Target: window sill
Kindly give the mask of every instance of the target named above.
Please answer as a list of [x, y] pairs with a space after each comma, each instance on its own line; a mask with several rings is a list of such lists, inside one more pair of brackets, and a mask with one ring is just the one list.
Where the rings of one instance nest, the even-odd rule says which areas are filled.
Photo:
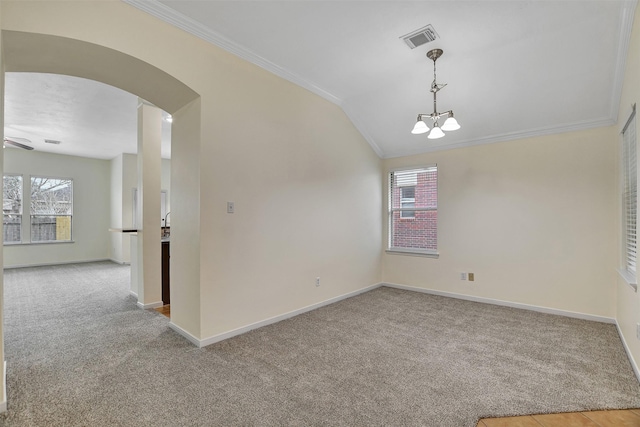
[[75, 243], [75, 241], [71, 240], [69, 241], [54, 241], [32, 242], [17, 242], [13, 243], [5, 242], [4, 241], [3, 246], [7, 247], [10, 246], [18, 246], [39, 245], [49, 245], [64, 244]]
[[402, 249], [394, 248], [392, 249], [387, 249], [385, 252], [392, 255], [403, 255], [423, 257], [430, 258], [439, 259], [439, 253], [435, 252], [427, 252], [416, 250]]
[[637, 292], [637, 280], [635, 276], [631, 274], [625, 269], [621, 268], [617, 270], [619, 274], [624, 280], [634, 291], [635, 292]]

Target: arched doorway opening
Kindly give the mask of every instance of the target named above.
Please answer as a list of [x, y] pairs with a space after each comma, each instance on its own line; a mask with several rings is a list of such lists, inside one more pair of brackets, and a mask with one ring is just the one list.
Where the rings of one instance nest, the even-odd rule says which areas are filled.
[[[182, 285], [172, 287], [172, 322], [174, 329], [188, 331], [184, 324], [198, 324], [197, 313], [180, 304], [184, 294], [195, 295], [199, 286], [199, 272], [189, 265], [199, 258], [199, 247], [189, 243], [190, 237], [198, 234], [199, 222], [193, 221], [194, 215], [199, 215], [199, 185], [187, 171], [198, 170], [197, 155], [184, 155], [188, 151], [197, 152], [200, 146], [200, 95], [168, 73], [142, 60], [110, 48], [84, 41], [51, 35], [12, 31], [2, 31], [2, 50], [3, 80], [5, 72], [34, 72], [69, 75], [94, 80], [120, 88], [150, 102], [173, 115], [172, 138], [174, 146], [184, 145], [185, 149], [177, 149], [172, 162], [172, 187], [176, 196], [172, 204], [172, 245], [181, 255], [172, 257], [172, 274], [182, 279], [176, 281]], [[0, 360], [4, 360], [4, 335], [0, 323]], [[6, 410], [6, 393], [0, 388], [0, 411]], [[0, 292], [0, 309], [4, 301]], [[2, 382], [6, 384], [5, 372]]]

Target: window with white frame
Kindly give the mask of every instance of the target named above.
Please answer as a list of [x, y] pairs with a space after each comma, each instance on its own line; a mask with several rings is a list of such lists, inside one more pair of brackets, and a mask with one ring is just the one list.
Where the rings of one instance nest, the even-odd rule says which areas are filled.
[[31, 176], [31, 205], [30, 214], [31, 242], [64, 241], [71, 241], [72, 235], [73, 193], [73, 180], [57, 178]]
[[432, 166], [392, 171], [389, 175], [389, 239], [388, 250], [393, 251], [432, 254], [437, 254], [437, 210], [438, 206], [437, 165]]
[[23, 185], [23, 179], [22, 175], [3, 175], [3, 243], [7, 244], [16, 243], [20, 243], [22, 239], [21, 231], [22, 227]]
[[623, 226], [624, 254], [623, 267], [630, 276], [635, 277], [636, 271], [637, 245], [636, 233], [637, 217], [637, 148], [636, 135], [635, 104], [632, 113], [625, 126], [622, 133], [622, 161], [623, 183], [622, 187], [623, 217]]

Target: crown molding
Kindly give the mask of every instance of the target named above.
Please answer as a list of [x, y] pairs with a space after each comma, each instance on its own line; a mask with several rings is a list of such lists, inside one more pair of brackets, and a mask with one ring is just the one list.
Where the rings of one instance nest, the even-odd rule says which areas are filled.
[[354, 110], [345, 102], [341, 106], [343, 111], [347, 116], [355, 127], [372, 148], [379, 158], [384, 158], [384, 152], [375, 142], [373, 137], [367, 132], [366, 127], [358, 117]]
[[180, 13], [156, 0], [121, 0], [124, 2], [186, 32], [215, 45], [280, 77], [306, 89], [319, 96], [341, 107], [342, 100], [314, 83], [260, 56], [249, 49], [234, 42], [204, 25]]
[[317, 95], [341, 107], [353, 124], [379, 157], [383, 158], [383, 152], [366, 129], [362, 122], [356, 118], [354, 113], [346, 107], [341, 99], [320, 87], [316, 84], [286, 69], [281, 67], [238, 44], [198, 22], [181, 14], [173, 9], [155, 0], [121, 0], [124, 2], [169, 24], [219, 47], [272, 73], [284, 79], [304, 88]]
[[539, 137], [551, 135], [592, 129], [611, 126], [617, 122], [613, 119], [609, 118], [596, 119], [596, 120], [576, 122], [566, 125], [534, 129], [528, 131], [507, 133], [503, 134], [471, 139], [442, 146], [432, 147], [425, 147], [418, 149], [399, 152], [388, 153], [382, 157], [385, 159], [416, 155], [432, 152], [483, 145], [487, 144], [511, 141], [522, 139]]
[[500, 142], [589, 129], [614, 125], [617, 121], [627, 58], [630, 41], [632, 25], [638, 0], [626, 0], [621, 15], [621, 23], [619, 33], [619, 39], [610, 105], [609, 117], [554, 127], [535, 129], [471, 139], [443, 146], [390, 152], [386, 152], [379, 147], [355, 112], [346, 102], [312, 82], [258, 55], [249, 49], [236, 43], [196, 21], [187, 17], [156, 0], [121, 0], [124, 2], [169, 24], [219, 47], [282, 78], [304, 88], [317, 95], [341, 107], [354, 126], [380, 158], [392, 158]]

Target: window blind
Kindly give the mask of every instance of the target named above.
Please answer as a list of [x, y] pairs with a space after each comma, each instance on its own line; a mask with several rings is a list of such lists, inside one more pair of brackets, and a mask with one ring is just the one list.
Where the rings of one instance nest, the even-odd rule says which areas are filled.
[[624, 230], [623, 228], [625, 247], [625, 267], [628, 272], [635, 274], [636, 270], [637, 252], [637, 240], [636, 236], [637, 216], [637, 153], [635, 104], [632, 113], [625, 126], [622, 133], [623, 135], [622, 166], [623, 172], [623, 192]]

